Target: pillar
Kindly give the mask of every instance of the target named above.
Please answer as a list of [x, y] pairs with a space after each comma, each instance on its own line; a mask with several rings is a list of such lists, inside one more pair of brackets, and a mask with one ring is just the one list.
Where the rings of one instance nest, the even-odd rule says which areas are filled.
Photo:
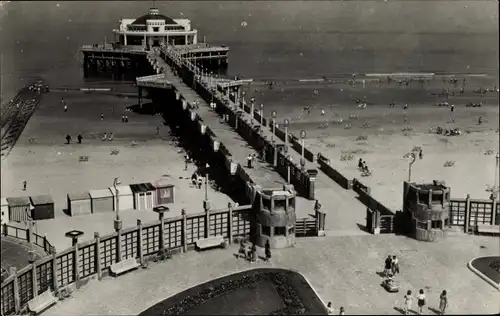
[[117, 244], [116, 242], [117, 252], [116, 250], [117, 261], [115, 262], [120, 262], [122, 259], [122, 245], [121, 234], [121, 230], [118, 230], [117, 233]]
[[96, 256], [95, 257], [96, 263], [95, 261], [96, 267], [96, 271], [97, 277], [99, 281], [102, 280], [102, 268], [101, 261], [100, 242], [100, 236], [99, 232], [94, 232], [94, 238], [96, 247], [95, 252]]
[[468, 193], [466, 199], [465, 211], [464, 228], [464, 232], [467, 233], [469, 232], [470, 220], [470, 196]]
[[[14, 276], [13, 286], [14, 296], [14, 300], [15, 310], [17, 314], [20, 310], [20, 303], [19, 286], [17, 274], [17, 268], [13, 267], [10, 267], [9, 270], [9, 274], [10, 276]], [[55, 266], [54, 269], [52, 270], [55, 270]]]
[[205, 236], [203, 237], [207, 238], [210, 237], [210, 209], [205, 207]]
[[38, 286], [36, 270], [36, 263], [35, 261], [32, 265], [32, 285], [33, 297], [39, 296], [38, 295]]
[[234, 237], [233, 236], [234, 232], [233, 231], [233, 224], [232, 226], [233, 220], [233, 209], [231, 204], [229, 202], [228, 209], [228, 228], [229, 244], [232, 244], [233, 242]]
[[187, 251], [187, 215], [185, 209], [182, 209], [182, 238], [183, 252], [186, 253]]
[[429, 196], [428, 194], [428, 204], [430, 208], [432, 204], [432, 196], [433, 192], [432, 189], [429, 189], [428, 192]]
[[137, 254], [139, 258], [139, 263], [142, 264], [144, 263], [143, 246], [142, 233], [142, 221], [139, 219], [137, 219], [138, 234], [137, 247]]
[[273, 155], [273, 167], [277, 167], [278, 163], [278, 152], [276, 147], [275, 144], [272, 144], [271, 149], [272, 147]]
[[57, 254], [54, 252], [52, 255], [52, 287], [53, 289], [57, 294], [59, 285], [58, 285], [57, 266]]
[[188, 45], [188, 36], [186, 33], [185, 38], [185, 45]]
[[139, 99], [138, 97], [139, 101], [138, 101], [139, 103], [139, 107], [142, 108], [142, 87], [139, 86], [138, 89], [139, 89], [138, 91]]
[[73, 271], [75, 275], [75, 278], [76, 288], [79, 288], [80, 284], [79, 285], [80, 277], [80, 269], [78, 261], [79, 255], [79, 247], [78, 242], [74, 247], [74, 254], [73, 267]]
[[128, 35], [124, 34], [124, 45], [128, 45], [127, 42], [127, 36]]
[[159, 214], [160, 223], [161, 227], [160, 225], [160, 250], [163, 250], [165, 247], [165, 231], [164, 218], [164, 214], [162, 213]]
[[492, 210], [491, 221], [491, 225], [495, 225], [496, 221], [496, 213], [497, 201], [495, 198], [492, 202]]

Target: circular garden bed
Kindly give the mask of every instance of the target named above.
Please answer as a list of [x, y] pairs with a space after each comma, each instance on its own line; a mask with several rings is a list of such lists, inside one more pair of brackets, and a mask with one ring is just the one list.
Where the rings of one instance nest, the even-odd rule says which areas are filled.
[[490, 256], [486, 257], [480, 257], [472, 260], [471, 265], [479, 271], [493, 282], [500, 285], [500, 256]]
[[160, 302], [139, 314], [139, 316], [184, 315], [298, 315], [304, 314], [327, 315], [326, 308], [304, 277], [297, 272], [281, 269], [256, 269], [219, 278], [191, 288], [175, 295]]

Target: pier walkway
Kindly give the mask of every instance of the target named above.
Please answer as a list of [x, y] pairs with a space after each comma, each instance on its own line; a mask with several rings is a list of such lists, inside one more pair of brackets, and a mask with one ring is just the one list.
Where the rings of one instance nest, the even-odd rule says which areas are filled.
[[[185, 97], [189, 104], [193, 104], [195, 100], [199, 107], [196, 111], [206, 125], [210, 127], [221, 141], [229, 150], [235, 160], [243, 166], [251, 178], [260, 185], [274, 187], [279, 183], [286, 183], [287, 179], [283, 178], [271, 165], [265, 162], [257, 162], [254, 169], [246, 169], [246, 157], [250, 154], [258, 154], [259, 148], [253, 148], [228, 124], [224, 122], [203, 98], [183, 81], [180, 77], [176, 75], [168, 64], [162, 57], [159, 50], [149, 51], [148, 57], [152, 65], [155, 66], [159, 75], [164, 74], [164, 76], [158, 79], [158, 89], [162, 85], [169, 83]], [[319, 200], [322, 205], [322, 210], [327, 214], [325, 227], [327, 235], [341, 236], [346, 235], [363, 235], [367, 233], [360, 229], [366, 222], [366, 207], [356, 198], [357, 194], [353, 191], [344, 189], [320, 170], [318, 164], [305, 161], [305, 169], [316, 169], [318, 173], [315, 182], [315, 198]], [[236, 111], [240, 109], [240, 117], [244, 118], [252, 126], [256, 127], [260, 126], [260, 122], [240, 107], [239, 100], [232, 101], [229, 95], [218, 91], [217, 86], [224, 87], [231, 84], [230, 80], [216, 78], [203, 73], [187, 60], [181, 61], [191, 65], [190, 69], [194, 74], [194, 84], [201, 84], [212, 91], [214, 98], [221, 100], [230, 108]], [[315, 202], [297, 196], [296, 217], [308, 217], [314, 214], [313, 206]], [[272, 126], [262, 126], [262, 134], [269, 140], [274, 139], [276, 145], [284, 146], [284, 142], [272, 133]], [[287, 155], [297, 164], [301, 161], [301, 155], [290, 146]], [[172, 56], [172, 51], [162, 48], [162, 52], [176, 62], [181, 62], [178, 56]], [[156, 81], [151, 76], [149, 82]], [[150, 82], [148, 85], [153, 86]]]
[[246, 168], [246, 159], [249, 154], [256, 154], [258, 157], [258, 152], [247, 144], [235, 130], [230, 126], [222, 121], [220, 116], [192, 89], [185, 84], [180, 77], [176, 76], [163, 59], [156, 54], [151, 55], [155, 59], [163, 70], [163, 78], [159, 79], [161, 83], [168, 82], [179, 91], [189, 104], [199, 104], [196, 112], [207, 126], [216, 134], [218, 138], [230, 152], [234, 160], [244, 167], [249, 176], [258, 184], [264, 187], [276, 187], [285, 181], [268, 163], [260, 161], [254, 163], [254, 168]]

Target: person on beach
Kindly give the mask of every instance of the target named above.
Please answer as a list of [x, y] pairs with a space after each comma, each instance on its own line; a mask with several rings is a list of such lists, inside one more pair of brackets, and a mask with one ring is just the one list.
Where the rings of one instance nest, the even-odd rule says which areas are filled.
[[407, 110], [408, 108], [408, 104], [405, 104], [404, 106], [404, 110]]
[[384, 263], [384, 276], [388, 277], [391, 273], [392, 261], [392, 257], [389, 255], [386, 259]]
[[265, 259], [266, 261], [270, 261], [271, 257], [271, 250], [269, 240], [267, 240], [265, 246]]
[[77, 137], [78, 143], [81, 144], [82, 142], [83, 137], [82, 137], [80, 133]]
[[128, 116], [125, 116], [125, 123], [128, 123], [129, 121]]
[[481, 116], [478, 118], [478, 125], [481, 125], [483, 122], [483, 120]]
[[341, 306], [339, 311], [339, 315], [345, 315], [345, 310], [343, 306]]
[[454, 112], [454, 109], [455, 107], [453, 103], [450, 108], [450, 111], [453, 112]]
[[160, 127], [158, 126], [156, 129], [156, 135], [159, 135], [160, 131]]
[[439, 297], [440, 301], [439, 306], [439, 310], [442, 316], [443, 315], [444, 315], [446, 309], [448, 304], [447, 293], [447, 291], [445, 290], [443, 290]]
[[421, 316], [422, 315], [424, 306], [426, 305], [426, 300], [425, 296], [424, 291], [425, 290], [421, 289], [420, 288], [419, 293], [417, 296], [418, 312]]
[[105, 141], [107, 138], [107, 133], [104, 133], [102, 140], [103, 141]]
[[239, 258], [241, 253], [246, 259], [246, 248], [245, 244], [244, 239], [241, 239], [240, 243], [240, 247], [238, 252], [238, 256], [237, 257]]
[[71, 138], [71, 137], [68, 133], [66, 136], [66, 144], [70, 144]]
[[362, 169], [363, 167], [363, 161], [361, 157], [358, 162], [358, 169]]
[[188, 168], [188, 164], [190, 160], [189, 155], [187, 152], [184, 156], [185, 167], [184, 170], [186, 171]]
[[323, 109], [322, 108], [321, 113], [322, 116], [325, 115], [325, 110]]
[[100, 116], [101, 122], [104, 118], [104, 114], [102, 112]]
[[251, 254], [251, 262], [256, 262], [257, 258], [257, 249], [255, 244], [252, 245]]
[[399, 263], [397, 257], [394, 255], [392, 259], [392, 264], [391, 269], [392, 275], [396, 275], [398, 273], [399, 275]]
[[64, 112], [67, 112], [68, 109], [67, 105], [64, 105]]
[[123, 124], [125, 121], [125, 114], [124, 116], [123, 114], [121, 120]]
[[191, 177], [191, 181], [193, 186], [196, 187], [197, 185], [198, 176], [196, 172], [194, 172]]
[[413, 300], [414, 299], [412, 295], [412, 291], [410, 290], [409, 289], [404, 297], [404, 309], [405, 315], [409, 315], [411, 308]]
[[422, 160], [423, 158], [423, 151], [421, 148], [419, 151], [419, 159]]
[[109, 138], [108, 136], [108, 141], [112, 141], [114, 137], [113, 133], [110, 133]]
[[27, 187], [27, 181], [23, 181], [23, 191], [26, 191]]
[[334, 311], [333, 307], [331, 302], [328, 302], [327, 307], [328, 316], [329, 315], [333, 315]]

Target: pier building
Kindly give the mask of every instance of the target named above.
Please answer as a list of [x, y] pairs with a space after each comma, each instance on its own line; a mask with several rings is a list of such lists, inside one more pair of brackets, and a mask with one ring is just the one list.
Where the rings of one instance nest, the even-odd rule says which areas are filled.
[[116, 42], [122, 45], [140, 45], [149, 48], [166, 44], [177, 45], [197, 44], [198, 31], [195, 29], [191, 29], [191, 21], [188, 19], [173, 19], [167, 16], [160, 14], [158, 8], [150, 8], [148, 14], [143, 15], [135, 19], [121, 19], [118, 29], [113, 30]]

